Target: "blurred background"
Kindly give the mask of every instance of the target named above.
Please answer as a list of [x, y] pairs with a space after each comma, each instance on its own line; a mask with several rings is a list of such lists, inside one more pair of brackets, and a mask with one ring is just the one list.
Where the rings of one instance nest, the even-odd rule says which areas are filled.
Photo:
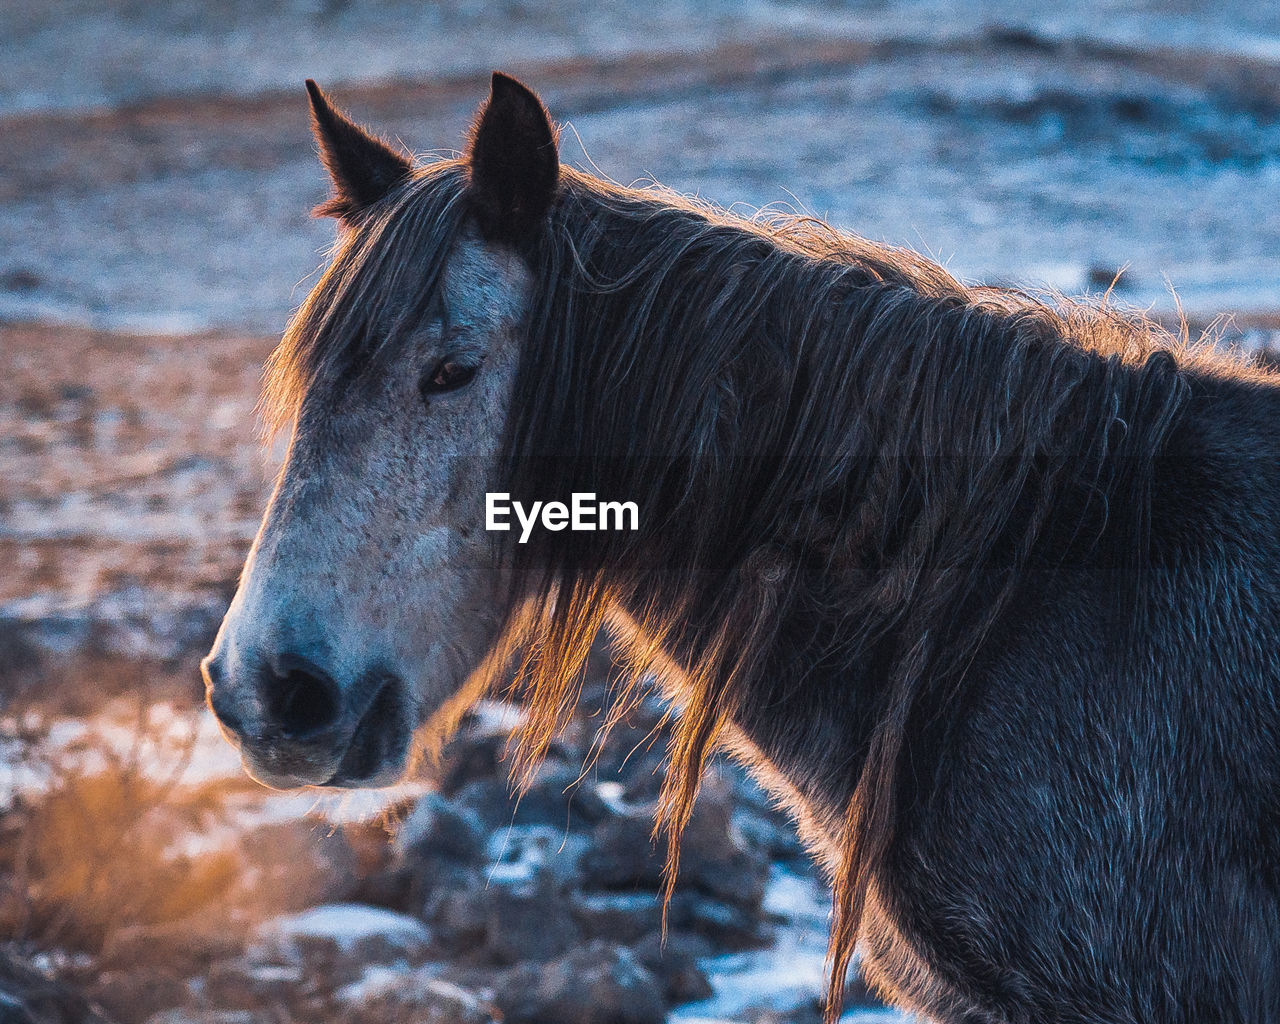
[[[659, 705], [650, 702], [625, 721], [592, 771], [578, 780], [612, 667], [597, 658], [582, 711], [518, 810], [507, 799], [503, 745], [521, 709], [495, 701], [480, 706], [438, 767], [395, 789], [343, 797], [270, 793], [247, 780], [204, 712], [196, 667], [229, 599], [279, 455], [258, 443], [254, 409], [262, 362], [321, 267], [335, 228], [307, 214], [328, 192], [308, 132], [302, 78], [314, 77], [357, 117], [421, 155], [453, 153], [495, 67], [527, 80], [564, 125], [562, 159], [626, 183], [653, 179], [726, 205], [812, 212], [859, 234], [926, 252], [965, 279], [1099, 295], [1138, 308], [1266, 358], [1280, 336], [1280, 6], [1255, 3], [872, 0], [656, 0], [615, 10], [586, 0], [386, 0], [209, 0], [198, 2], [0, 0], [0, 701], [0, 1021], [240, 1024], [301, 1021], [562, 1024], [817, 1020], [828, 899], [782, 818], [735, 767], [716, 764], [687, 838], [669, 943], [658, 943], [658, 856], [646, 840], [660, 769]], [[847, 1020], [897, 1020], [852, 981]]]

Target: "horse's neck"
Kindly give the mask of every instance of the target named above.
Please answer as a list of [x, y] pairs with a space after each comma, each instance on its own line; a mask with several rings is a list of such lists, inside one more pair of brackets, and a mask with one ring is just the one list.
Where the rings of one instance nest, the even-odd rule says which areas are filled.
[[[839, 858], [839, 838], [844, 812], [862, 766], [862, 753], [870, 727], [876, 681], [874, 664], [861, 671], [841, 670], [838, 674], [811, 664], [807, 644], [791, 643], [784, 635], [771, 651], [767, 670], [739, 681], [742, 686], [720, 743], [737, 759], [746, 764], [756, 778], [795, 817], [804, 840], [818, 860], [834, 871]], [[692, 697], [686, 665], [696, 658], [695, 652], [662, 650], [626, 610], [617, 606], [609, 619], [609, 629], [621, 646], [648, 666], [664, 695], [680, 708]]]

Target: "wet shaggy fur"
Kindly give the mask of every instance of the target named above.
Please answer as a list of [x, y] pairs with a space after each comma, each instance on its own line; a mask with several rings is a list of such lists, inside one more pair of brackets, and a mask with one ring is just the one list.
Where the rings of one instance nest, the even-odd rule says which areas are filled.
[[[503, 488], [524, 503], [583, 491], [640, 505], [637, 533], [536, 532], [534, 542], [499, 549], [512, 581], [505, 643], [520, 647], [517, 677], [533, 709], [520, 763], [534, 764], [573, 705], [591, 638], [608, 624], [637, 677], [656, 671], [679, 704], [663, 811], [674, 851], [708, 751], [724, 743], [750, 762], [787, 804], [835, 885], [830, 1013], [857, 941], [867, 974], [893, 1000], [941, 1022], [1189, 1024], [1280, 1021], [1280, 443], [1280, 391], [1272, 378], [1201, 350], [1191, 351], [1147, 323], [1102, 310], [960, 285], [932, 262], [797, 219], [752, 223], [657, 190], [630, 190], [563, 168], [552, 203], [521, 248], [535, 281], [506, 435]], [[431, 283], [471, 213], [466, 162], [428, 166], [369, 210], [331, 288], [323, 333], [296, 324], [275, 362], [267, 400], [286, 422], [309, 387], [377, 372], [377, 352], [429, 308]], [[388, 305], [407, 278], [425, 282], [414, 309]]]

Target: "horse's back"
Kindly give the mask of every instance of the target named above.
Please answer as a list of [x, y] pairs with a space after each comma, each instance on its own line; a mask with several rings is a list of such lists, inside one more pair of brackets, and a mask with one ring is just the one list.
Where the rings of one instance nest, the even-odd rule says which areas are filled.
[[876, 972], [939, 1020], [1130, 1022], [1134, 1024], [1280, 1021], [1280, 597], [1280, 555], [1271, 511], [1280, 488], [1274, 451], [1248, 395], [1239, 412], [1215, 395], [1205, 425], [1195, 407], [1173, 440], [1153, 494], [1151, 554], [1137, 572], [1113, 557], [1045, 565], [992, 636], [956, 707], [917, 724], [899, 837], [879, 879], [864, 944]]

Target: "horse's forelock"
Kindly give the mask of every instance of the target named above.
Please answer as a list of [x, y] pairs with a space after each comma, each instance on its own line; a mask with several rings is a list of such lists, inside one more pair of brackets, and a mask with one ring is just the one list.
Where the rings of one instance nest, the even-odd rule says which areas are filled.
[[381, 347], [419, 324], [437, 295], [445, 261], [457, 238], [463, 218], [465, 179], [460, 162], [452, 161], [431, 165], [357, 218], [338, 238], [332, 261], [293, 317], [266, 367], [260, 412], [269, 439], [293, 424], [305, 395], [318, 386], [373, 367]]

